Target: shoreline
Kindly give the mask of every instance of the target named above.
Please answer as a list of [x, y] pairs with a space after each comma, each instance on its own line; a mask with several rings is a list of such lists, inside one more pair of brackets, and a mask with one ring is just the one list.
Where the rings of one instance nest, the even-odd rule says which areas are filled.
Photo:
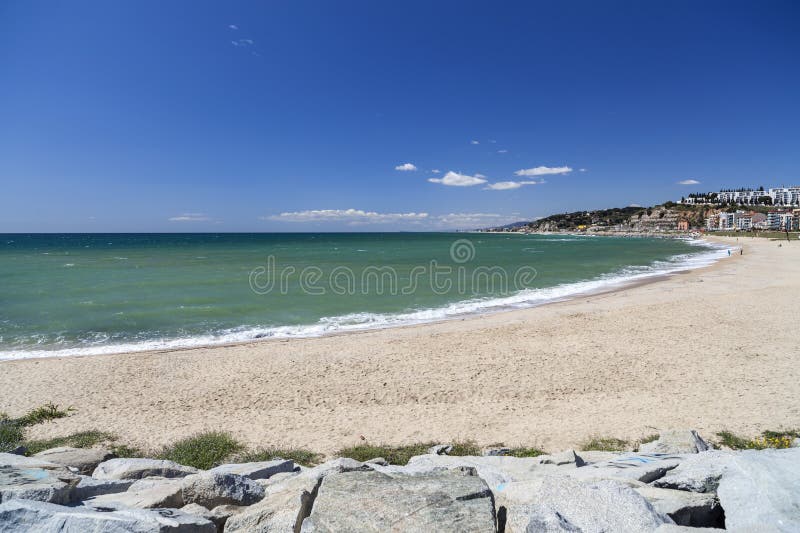
[[305, 339], [280, 339], [222, 347], [82, 357], [3, 361], [0, 408], [14, 417], [48, 401], [75, 408], [74, 415], [32, 428], [30, 438], [61, 436], [91, 429], [105, 430], [138, 447], [153, 448], [205, 430], [226, 430], [247, 444], [298, 446], [326, 453], [361, 442], [392, 444], [473, 439], [480, 445], [534, 443], [550, 451], [570, 447], [595, 434], [635, 440], [664, 427], [692, 427], [710, 435], [721, 429], [752, 436], [765, 429], [800, 425], [800, 409], [793, 400], [800, 391], [800, 374], [792, 357], [800, 347], [795, 325], [786, 314], [770, 314], [771, 306], [786, 307], [800, 291], [800, 247], [727, 239], [719, 242], [744, 246], [745, 254], [654, 283], [532, 308], [434, 323]]
[[[500, 304], [426, 320], [412, 321], [403, 323], [368, 326], [337, 330], [316, 334], [312, 333], [214, 342], [213, 341], [202, 344], [191, 344], [189, 339], [169, 339], [164, 343], [178, 343], [174, 346], [133, 349], [123, 345], [116, 351], [114, 345], [99, 348], [113, 350], [94, 353], [57, 353], [75, 350], [91, 350], [91, 348], [62, 349], [52, 350], [53, 354], [41, 355], [39, 351], [32, 351], [30, 355], [18, 357], [8, 357], [0, 354], [0, 365], [8, 361], [41, 360], [156, 353], [168, 353], [177, 351], [207, 349], [304, 339], [320, 338], [371, 332], [397, 328], [406, 328], [474, 318], [535, 308], [570, 301], [574, 299], [630, 289], [642, 285], [665, 280], [674, 275], [711, 267], [725, 259], [721, 256], [708, 260], [712, 263], [698, 266], [680, 265], [674, 270], [657, 271], [628, 276], [614, 275], [609, 278], [600, 277], [551, 287], [543, 287], [536, 290], [548, 290], [579, 285], [583, 283], [602, 283], [599, 287], [583, 290], [539, 302], [524, 303], [517, 306], [510, 303]], [[660, 238], [673, 238], [694, 241], [702, 241], [712, 246], [697, 256], [710, 255], [722, 243], [686, 235], [673, 235]], [[507, 300], [515, 295], [494, 298], [492, 301]], [[461, 300], [448, 305], [466, 304], [471, 300]], [[631, 237], [631, 235], [609, 235], [616, 237]], [[386, 316], [397, 316], [405, 313], [393, 313]], [[565, 233], [565, 235], [583, 236], [579, 234]], [[310, 323], [300, 327], [314, 327]], [[644, 234], [635, 237], [649, 237]], [[437, 309], [447, 309], [446, 305]]]

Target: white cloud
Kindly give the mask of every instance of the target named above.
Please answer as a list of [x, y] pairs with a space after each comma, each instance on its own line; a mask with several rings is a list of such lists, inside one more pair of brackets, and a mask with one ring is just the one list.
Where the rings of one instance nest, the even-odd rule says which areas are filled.
[[395, 166], [395, 170], [400, 171], [415, 171], [418, 169], [417, 168], [414, 164], [410, 163], [406, 163]]
[[701, 183], [702, 182], [692, 179], [688, 179], [680, 181], [679, 180], [678, 184], [683, 185], [696, 185]]
[[183, 213], [183, 214], [169, 218], [168, 221], [173, 222], [197, 222], [208, 221], [212, 220], [206, 215], [201, 213]]
[[411, 224], [417, 228], [438, 229], [473, 229], [501, 225], [517, 221], [521, 218], [517, 212], [512, 216], [493, 213], [452, 213], [440, 215], [431, 215], [422, 212], [396, 213], [383, 213], [353, 209], [340, 210], [336, 209], [312, 210], [290, 212], [286, 212], [275, 215], [259, 217], [263, 220], [280, 221], [293, 223], [324, 222], [346, 224], [350, 226], [391, 223], [400, 224]]
[[506, 190], [517, 189], [523, 186], [528, 185], [536, 185], [544, 182], [536, 181], [503, 181], [490, 184], [485, 187], [486, 190]]
[[429, 178], [428, 181], [434, 183], [438, 183], [449, 186], [457, 186], [461, 187], [478, 185], [488, 182], [482, 174], [476, 174], [472, 176], [449, 171], [445, 174], [443, 178]]
[[496, 144], [496, 140], [492, 139], [491, 139], [487, 142], [494, 144]]
[[240, 46], [245, 47], [250, 46], [254, 44], [254, 41], [251, 39], [237, 39], [239, 40], [234, 40], [230, 42], [235, 46]]
[[543, 175], [566, 174], [572, 171], [573, 169], [567, 166], [557, 167], [552, 167], [541, 166], [527, 169], [522, 169], [515, 172], [515, 175], [520, 176], [538, 176]]
[[579, 170], [579, 172], [585, 172], [588, 170], [585, 168], [581, 168], [577, 170]]
[[413, 222], [425, 220], [429, 217], [428, 213], [421, 212], [397, 213], [383, 213], [352, 209], [336, 209], [313, 210], [286, 212], [262, 218], [262, 220], [271, 220], [291, 222], [320, 222], [327, 221], [332, 222], [365, 223]]
[[478, 145], [480, 144], [478, 140], [472, 140], [469, 142], [473, 145]]
[[508, 153], [508, 150], [506, 149], [500, 149], [502, 150], [498, 150], [497, 153], [499, 153], [503, 154]]
[[630, 204], [626, 207], [628, 207], [638, 208], [643, 207], [639, 204], [632, 203], [634, 204]]
[[439, 174], [441, 171], [438, 169], [434, 169], [430, 171], [435, 174]]
[[234, 24], [230, 24], [229, 26], [228, 24], [228, 28], [232, 30], [238, 30], [239, 28], [238, 26]]

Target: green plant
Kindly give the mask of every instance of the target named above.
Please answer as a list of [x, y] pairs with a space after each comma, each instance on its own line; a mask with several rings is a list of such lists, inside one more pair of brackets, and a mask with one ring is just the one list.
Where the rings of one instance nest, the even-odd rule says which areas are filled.
[[23, 439], [23, 431], [20, 425], [6, 419], [1, 421], [0, 422], [0, 453], [5, 453], [13, 451]]
[[775, 431], [768, 430], [763, 432], [761, 436], [751, 439], [735, 435], [731, 432], [727, 431], [718, 432], [719, 444], [735, 450], [753, 449], [760, 450], [770, 448], [782, 449], [791, 447], [795, 438], [800, 434], [797, 430]]
[[387, 460], [390, 464], [401, 465], [406, 465], [411, 457], [427, 453], [428, 449], [436, 443], [419, 443], [410, 445], [402, 446], [372, 445], [364, 444], [346, 448], [340, 450], [335, 454], [339, 457], [346, 457], [361, 461], [365, 461], [376, 458], [381, 457]]
[[504, 455], [522, 458], [529, 457], [536, 457], [542, 455], [546, 455], [544, 451], [535, 447], [514, 447], [516, 448], [511, 448], [509, 452]]
[[294, 463], [305, 466], [313, 466], [319, 464], [324, 456], [306, 449], [298, 448], [278, 448], [270, 447], [241, 453], [236, 455], [233, 460], [236, 462], [254, 462], [267, 461], [280, 458], [294, 461]]
[[59, 406], [51, 402], [49, 403], [34, 409], [33, 409], [15, 421], [22, 426], [29, 426], [68, 416], [70, 412], [74, 410], [73, 408], [69, 407], [65, 410], [60, 409]]
[[72, 434], [67, 436], [48, 439], [34, 440], [27, 440], [23, 444], [27, 449], [27, 454], [30, 455], [52, 448], [63, 446], [77, 448], [89, 448], [102, 443], [109, 443], [115, 441], [116, 437], [112, 434], [93, 430]]
[[159, 455], [159, 458], [170, 460], [180, 464], [201, 469], [208, 469], [223, 463], [228, 458], [244, 450], [244, 446], [229, 434], [224, 432], [207, 432], [183, 439], [163, 449]]
[[459, 441], [452, 444], [452, 448], [448, 454], [452, 456], [477, 456], [482, 455], [482, 450], [474, 441], [470, 440]]
[[624, 451], [628, 449], [630, 445], [628, 441], [612, 437], [592, 437], [580, 446], [580, 450], [587, 451]]

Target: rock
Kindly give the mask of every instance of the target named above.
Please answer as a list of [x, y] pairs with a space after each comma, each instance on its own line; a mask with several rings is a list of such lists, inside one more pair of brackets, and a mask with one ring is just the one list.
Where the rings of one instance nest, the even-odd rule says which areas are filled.
[[306, 533], [318, 533], [348, 531], [434, 531], [495, 532], [495, 519], [491, 493], [484, 481], [475, 475], [473, 469], [443, 471], [416, 475], [389, 475], [378, 472], [347, 472], [326, 476], [322, 481], [310, 514], [302, 523], [301, 532]]
[[793, 448], [800, 448], [800, 438], [797, 438], [797, 437], [793, 439], [791, 446]]
[[652, 504], [659, 513], [669, 516], [676, 524], [685, 526], [723, 528], [725, 522], [722, 508], [714, 494], [692, 492], [646, 486], [634, 489]]
[[271, 532], [298, 531], [303, 520], [310, 512], [320, 484], [324, 477], [336, 473], [354, 471], [365, 471], [371, 468], [384, 468], [377, 465], [369, 465], [347, 458], [338, 458], [309, 469], [304, 469], [298, 474], [276, 483], [271, 483], [265, 486], [265, 498], [259, 502], [230, 517], [225, 527], [225, 532]]
[[247, 477], [231, 473], [209, 472], [191, 475], [184, 478], [181, 483], [182, 498], [185, 503], [196, 503], [207, 508], [214, 508], [221, 505], [251, 505], [263, 499], [266, 490], [260, 484]]
[[493, 490], [500, 485], [514, 481], [519, 481], [538, 478], [556, 471], [559, 466], [542, 464], [540, 457], [530, 458], [520, 458], [508, 456], [470, 456], [464, 457], [423, 455], [412, 457], [406, 467], [389, 467], [389, 469], [375, 469], [385, 473], [425, 473], [444, 468], [449, 469], [463, 467], [470, 467], [475, 468], [478, 474], [489, 486]]
[[191, 503], [182, 507], [179, 511], [189, 514], [201, 517], [212, 522], [216, 527], [217, 533], [222, 533], [224, 529], [224, 520], [221, 524], [214, 521], [214, 517], [210, 510], [202, 506], [195, 503]]
[[483, 456], [501, 456], [506, 455], [510, 453], [511, 449], [507, 447], [491, 447], [483, 450]]
[[644, 483], [649, 483], [664, 476], [667, 472], [677, 467], [684, 458], [680, 456], [652, 454], [630, 453], [618, 456], [611, 460], [592, 464], [569, 471], [568, 475], [587, 481], [596, 480], [636, 481]]
[[117, 456], [108, 450], [102, 449], [84, 449], [64, 447], [59, 447], [46, 450], [35, 454], [34, 457], [50, 462], [74, 469], [81, 474], [90, 475], [99, 463]]
[[98, 509], [111, 509], [118, 510], [124, 508], [153, 509], [158, 508], [178, 508], [183, 507], [185, 503], [182, 496], [181, 480], [165, 478], [148, 478], [133, 483], [127, 491], [102, 495], [86, 500], [83, 504]]
[[652, 532], [661, 524], [673, 522], [669, 518], [659, 513], [643, 497], [621, 483], [610, 481], [587, 483], [562, 475], [546, 477], [532, 496], [530, 504], [509, 507], [506, 511], [505, 532], [510, 533], [549, 531], [598, 531], [625, 533]]
[[266, 479], [278, 473], [292, 472], [295, 467], [294, 462], [290, 460], [277, 459], [269, 461], [221, 465], [210, 470], [209, 472], [220, 473], [227, 473], [236, 474], [247, 477], [254, 480], [261, 479]]
[[387, 466], [390, 464], [389, 463], [385, 458], [381, 457], [377, 457], [369, 460], [364, 463], [369, 464], [374, 464], [382, 466]]
[[[0, 503], [16, 498], [63, 504], [69, 503], [73, 498], [73, 490], [79, 481], [78, 477], [59, 465], [53, 465], [51, 467], [31, 459], [26, 466], [26, 461], [17, 461], [16, 466], [8, 464], [0, 466]], [[23, 459], [29, 459], [19, 456], [14, 456]]]
[[156, 476], [167, 478], [183, 477], [199, 472], [194, 468], [180, 465], [172, 461], [140, 458], [120, 458], [109, 460], [99, 464], [91, 476], [97, 479], [140, 479], [145, 477]]
[[67, 507], [48, 503], [17, 499], [0, 504], [0, 521], [3, 533], [43, 533], [48, 532], [71, 533], [99, 532], [108, 533], [216, 533], [216, 526], [210, 521], [201, 517], [170, 509], [147, 510], [131, 509], [109, 512], [101, 512], [85, 507]]
[[727, 529], [733, 531], [759, 531], [794, 532], [800, 531], [800, 448], [791, 448], [782, 450], [744, 451], [732, 456], [725, 468], [718, 487], [718, 497], [725, 514], [725, 524]]
[[112, 494], [127, 491], [135, 480], [98, 480], [88, 476], [80, 476], [80, 480], [73, 490], [72, 501], [79, 502], [97, 496], [108, 494]]
[[585, 465], [593, 464], [610, 461], [626, 454], [626, 452], [595, 451], [594, 451], [576, 451], [576, 455], [581, 458]]
[[0, 467], [8, 466], [13, 467], [30, 468], [34, 468], [52, 470], [57, 470], [65, 473], [69, 471], [62, 465], [56, 464], [52, 462], [32, 457], [27, 457], [20, 455], [8, 453], [0, 453]]
[[24, 446], [17, 446], [17, 447], [10, 451], [9, 453], [17, 455], [23, 455], [23, 456], [28, 452], [28, 448]]
[[567, 450], [565, 451], [551, 455], [543, 455], [538, 458], [541, 464], [551, 464], [559, 466], [570, 465], [577, 467], [585, 466], [584, 460], [576, 454], [574, 450]]
[[720, 529], [714, 528], [707, 528], [703, 527], [697, 528], [693, 527], [669, 524], [663, 524], [656, 529], [654, 533], [719, 533]]
[[447, 455], [453, 450], [453, 445], [441, 444], [439, 445], [435, 445], [428, 449], [427, 453], [434, 455]]
[[695, 430], [680, 430], [672, 429], [661, 432], [658, 439], [652, 442], [643, 444], [638, 448], [641, 453], [687, 454], [705, 451], [709, 449], [708, 444], [699, 436]]
[[289, 532], [298, 531], [302, 520], [309, 514], [322, 477], [301, 474], [286, 480], [282, 483], [270, 486], [266, 490], [267, 494], [261, 501], [228, 518], [225, 527], [226, 533], [236, 532], [247, 533]]
[[284, 472], [272, 475], [270, 478], [264, 479], [258, 479], [254, 481], [265, 487], [279, 483], [287, 479], [295, 476], [301, 473], [298, 471], [291, 472]]
[[681, 464], [662, 478], [655, 481], [653, 485], [657, 487], [697, 492], [715, 492], [725, 467], [735, 452], [726, 451], [710, 450], [705, 452], [687, 456]]

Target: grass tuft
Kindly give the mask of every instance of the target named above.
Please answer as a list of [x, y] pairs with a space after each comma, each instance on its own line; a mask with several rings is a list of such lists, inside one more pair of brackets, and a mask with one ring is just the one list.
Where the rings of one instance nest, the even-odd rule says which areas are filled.
[[226, 459], [244, 450], [244, 446], [228, 433], [224, 432], [207, 432], [180, 440], [162, 450], [158, 458], [170, 460], [183, 465], [205, 470], [224, 463]]
[[275, 459], [279, 459], [291, 460], [295, 463], [304, 466], [314, 466], [318, 464], [322, 461], [323, 456], [319, 454], [306, 449], [299, 448], [295, 449], [270, 447], [241, 453], [234, 457], [233, 461], [242, 463], [267, 461]]
[[335, 456], [351, 458], [360, 461], [365, 461], [379, 457], [383, 457], [391, 464], [403, 466], [407, 464], [411, 457], [425, 454], [430, 447], [437, 443], [420, 443], [404, 446], [372, 445], [364, 444], [342, 449], [337, 452]]
[[59, 447], [88, 448], [104, 443], [111, 443], [117, 439], [113, 434], [92, 430], [77, 433], [62, 437], [57, 437], [49, 439], [33, 440], [27, 440], [21, 444], [27, 448], [27, 454], [32, 455], [48, 449]]
[[23, 430], [21, 426], [7, 419], [0, 421], [0, 453], [7, 453], [12, 451], [19, 446], [24, 437]]
[[68, 416], [74, 409], [70, 407], [65, 410], [60, 409], [59, 406], [51, 402], [30, 411], [29, 412], [15, 421], [22, 426], [29, 426]]
[[626, 451], [630, 445], [628, 441], [612, 437], [593, 437], [586, 441], [578, 448], [583, 451]]
[[518, 447], [514, 448], [511, 448], [509, 452], [504, 455], [521, 458], [531, 457], [535, 457], [546, 454], [546, 452], [538, 448], [534, 447]]
[[796, 430], [774, 431], [768, 430], [763, 432], [761, 436], [751, 439], [735, 435], [731, 432], [727, 431], [721, 431], [716, 434], [719, 439], [718, 444], [736, 450], [745, 450], [750, 449], [754, 450], [773, 449], [783, 449], [791, 447], [794, 439], [800, 436], [800, 431]]
[[453, 456], [482, 456], [482, 449], [472, 440], [463, 441], [452, 443], [452, 450], [447, 454]]

